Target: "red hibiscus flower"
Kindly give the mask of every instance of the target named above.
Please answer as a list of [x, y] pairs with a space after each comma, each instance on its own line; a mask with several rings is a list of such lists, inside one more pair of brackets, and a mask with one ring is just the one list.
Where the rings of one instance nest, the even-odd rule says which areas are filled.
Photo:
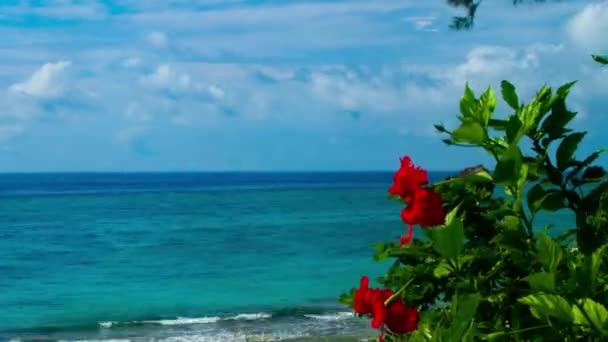
[[360, 288], [355, 291], [354, 302], [353, 307], [356, 313], [362, 315], [372, 315], [371, 326], [376, 329], [381, 329], [380, 342], [383, 338], [384, 327], [386, 327], [392, 332], [398, 334], [404, 334], [416, 330], [418, 323], [418, 312], [415, 308], [408, 307], [403, 304], [402, 300], [397, 298], [393, 300], [387, 306], [383, 303], [393, 295], [393, 290], [387, 289], [369, 288], [369, 278], [365, 276], [361, 279]]
[[413, 196], [411, 196], [406, 207], [401, 211], [401, 218], [408, 226], [406, 234], [401, 237], [400, 240], [401, 245], [408, 245], [413, 236], [413, 225], [417, 224], [423, 227], [427, 228], [439, 225], [444, 224], [445, 220], [445, 213], [443, 206], [442, 199], [440, 195], [429, 189], [420, 187], [416, 191]]
[[366, 297], [369, 291], [369, 278], [366, 276], [362, 276], [360, 283], [360, 289], [355, 290], [353, 308], [356, 313], [360, 315], [365, 315], [370, 313], [367, 307], [367, 299]]
[[373, 302], [372, 305], [372, 319], [371, 324], [372, 328], [377, 329], [381, 328], [381, 327], [384, 322], [386, 318], [386, 309], [384, 305], [384, 301], [378, 295], [378, 300]]
[[391, 332], [398, 334], [405, 334], [416, 330], [418, 325], [419, 318], [419, 314], [417, 310], [411, 307], [405, 306], [401, 300], [395, 300], [390, 303], [386, 310], [386, 315], [385, 324]]
[[413, 225], [419, 225], [426, 228], [436, 226], [444, 223], [445, 217], [441, 196], [423, 185], [428, 184], [428, 178], [427, 171], [413, 164], [409, 156], [401, 158], [401, 166], [394, 176], [394, 182], [388, 191], [391, 194], [400, 196], [406, 203], [406, 208], [404, 208], [401, 214], [401, 218], [408, 226], [406, 234], [400, 237], [400, 241], [401, 245], [408, 245], [413, 237]]
[[445, 214], [441, 196], [432, 190], [425, 188], [418, 188], [408, 203], [407, 207], [403, 209], [401, 216], [402, 220], [408, 225], [412, 225], [416, 224], [427, 228], [443, 224], [445, 221]]
[[394, 175], [394, 182], [389, 189], [389, 193], [393, 195], [397, 195], [405, 199], [411, 196], [417, 188], [428, 183], [427, 171], [413, 164], [410, 157], [406, 156], [406, 157], [401, 158], [401, 167]]

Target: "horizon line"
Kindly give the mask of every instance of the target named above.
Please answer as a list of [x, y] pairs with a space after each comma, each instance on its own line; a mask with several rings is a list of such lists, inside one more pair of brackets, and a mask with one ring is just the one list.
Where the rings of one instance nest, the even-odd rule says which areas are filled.
[[[177, 174], [216, 174], [243, 173], [258, 174], [265, 173], [269, 174], [276, 173], [393, 173], [397, 170], [341, 170], [335, 169], [337, 170], [133, 170], [121, 171], [115, 170], [111, 171], [91, 170], [87, 170], [51, 171], [0, 171], [0, 175], [21, 174], [168, 174], [172, 173]], [[429, 172], [458, 172], [461, 170], [455, 169], [436, 170], [426, 170]]]

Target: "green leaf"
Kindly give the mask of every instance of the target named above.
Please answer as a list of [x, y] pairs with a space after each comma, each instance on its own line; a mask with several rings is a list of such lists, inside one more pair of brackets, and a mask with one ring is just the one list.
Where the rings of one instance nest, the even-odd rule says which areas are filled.
[[350, 306], [354, 303], [354, 289], [350, 289], [352, 290], [349, 293], [345, 294], [341, 294], [338, 301], [339, 303]]
[[516, 110], [519, 108], [519, 101], [518, 96], [515, 90], [515, 88], [512, 84], [505, 80], [504, 79], [501, 83], [501, 90], [502, 96], [506, 103], [512, 108]]
[[452, 139], [456, 142], [464, 142], [474, 144], [480, 144], [484, 142], [485, 138], [485, 131], [481, 124], [475, 121], [467, 120], [462, 123], [460, 127], [455, 130], [452, 134]]
[[503, 341], [508, 334], [509, 336], [510, 332], [508, 331], [496, 331], [491, 333], [483, 335], [482, 338], [483, 340], [488, 341]]
[[461, 341], [467, 330], [470, 326], [475, 315], [478, 307], [481, 301], [481, 294], [474, 294], [472, 295], [468, 295], [458, 299], [458, 303], [455, 314], [454, 314], [452, 323], [448, 329], [447, 336], [449, 336], [452, 341]]
[[464, 94], [460, 102], [460, 111], [463, 118], [472, 118], [476, 108], [477, 104], [477, 100], [473, 92], [467, 83], [465, 86]]
[[522, 127], [520, 130], [520, 136], [527, 135], [532, 132], [537, 132], [537, 128], [538, 124], [547, 113], [551, 107], [551, 87], [543, 86], [537, 93], [532, 102], [520, 108], [516, 113], [522, 123]]
[[563, 139], [558, 148], [556, 154], [557, 166], [560, 171], [563, 171], [570, 166], [570, 163], [577, 148], [579, 144], [583, 138], [586, 134], [586, 132], [577, 132], [569, 135]]
[[571, 179], [577, 175], [579, 173], [585, 168], [593, 163], [600, 155], [606, 151], [606, 149], [604, 148], [600, 148], [582, 161], [583, 162], [577, 163], [577, 164], [573, 170], [568, 174], [567, 179]]
[[601, 199], [608, 190], [608, 181], [605, 181], [594, 187], [583, 199], [583, 204], [586, 210], [591, 210], [597, 208], [600, 203]]
[[435, 124], [434, 126], [436, 130], [440, 133], [446, 133], [448, 132], [443, 124]]
[[560, 137], [568, 131], [565, 127], [576, 115], [577, 113], [568, 111], [566, 107], [565, 100], [564, 98], [557, 98], [553, 103], [551, 110], [551, 114], [544, 120], [542, 125], [541, 130], [549, 135], [549, 138], [548, 142], [555, 139]]
[[[430, 336], [430, 329], [427, 327], [428, 336], [421, 330], [421, 326], [419, 325], [417, 330], [416, 330], [408, 335], [408, 337], [407, 342], [429, 342], [433, 341], [432, 336], [431, 334]], [[369, 339], [365, 341], [367, 342], [374, 341], [377, 339]]]
[[471, 173], [468, 173], [454, 177], [436, 183], [433, 185], [442, 185], [458, 183], [461, 184], [465, 184], [469, 182], [472, 183], [487, 183], [492, 182], [492, 175], [488, 171], [484, 169], [480, 169]]
[[556, 91], [556, 93], [559, 97], [564, 98], [568, 96], [570, 89], [578, 82], [576, 81], [572, 81], [567, 83], [566, 83], [558, 88]]
[[538, 233], [537, 236], [537, 257], [539, 262], [543, 265], [546, 270], [551, 271], [555, 271], [562, 259], [563, 255], [562, 247], [553, 239], [544, 233]]
[[386, 259], [389, 257], [391, 252], [394, 247], [394, 244], [384, 243], [376, 243], [378, 244], [374, 244], [372, 248], [373, 248], [376, 252], [373, 257], [375, 261], [381, 261]]
[[433, 275], [437, 278], [442, 278], [450, 275], [454, 270], [452, 266], [448, 264], [447, 260], [442, 260], [435, 268], [433, 271]]
[[443, 227], [437, 227], [431, 230], [431, 236], [433, 243], [433, 248], [444, 257], [452, 259], [456, 259], [461, 252], [464, 246], [465, 236], [464, 228], [462, 220], [456, 216], [456, 212], [459, 207], [457, 205], [446, 217], [446, 225]]
[[576, 304], [572, 308], [572, 312], [575, 324], [579, 324], [583, 325], [592, 326], [601, 331], [605, 328], [604, 327], [608, 322], [608, 310], [602, 305], [588, 298], [579, 299]]
[[496, 107], [497, 103], [496, 96], [493, 91], [489, 86], [481, 96], [479, 100], [480, 106], [478, 116], [478, 118], [483, 127], [487, 127], [488, 124]]
[[522, 203], [524, 198], [524, 188], [526, 184], [528, 178], [529, 164], [523, 162], [521, 169], [519, 177], [516, 186], [517, 192], [517, 196], [515, 201], [513, 205], [513, 211], [517, 211], [521, 209], [518, 209], [523, 207]]
[[397, 195], [389, 194], [385, 197], [389, 200], [394, 201], [405, 204], [405, 201], [401, 196]]
[[539, 273], [534, 273], [524, 278], [529, 284], [532, 289], [536, 291], [551, 293], [555, 292], [555, 274], [550, 272], [537, 272]]
[[503, 222], [506, 228], [510, 230], [519, 230], [520, 224], [521, 222], [519, 217], [517, 216], [511, 215], [507, 215], [503, 217]]
[[536, 184], [528, 191], [527, 196], [527, 203], [530, 210], [533, 213], [537, 212], [541, 208], [542, 202], [546, 194], [546, 192], [541, 184]]
[[475, 182], [490, 182], [494, 179], [492, 179], [492, 175], [486, 170], [484, 168], [473, 173], [462, 176], [463, 179], [468, 181]]
[[402, 257], [407, 257], [424, 258], [432, 257], [436, 256], [427, 249], [426, 249], [424, 245], [417, 245], [413, 242], [406, 247], [394, 248], [390, 249], [388, 256], [397, 258]]
[[547, 191], [545, 195], [542, 199], [540, 205], [540, 209], [553, 212], [562, 209], [566, 207], [564, 197], [560, 191], [561, 190], [552, 189]]
[[549, 318], [554, 318], [566, 323], [573, 323], [573, 315], [571, 307], [565, 298], [558, 295], [538, 293], [536, 294], [532, 294], [519, 299], [518, 302], [528, 306], [533, 316], [544, 321]]
[[523, 161], [521, 151], [517, 145], [513, 144], [502, 154], [498, 162], [494, 171], [493, 177], [496, 183], [500, 184], [511, 185], [516, 184], [519, 178]]
[[461, 204], [459, 204], [451, 210], [446, 214], [445, 221], [445, 225], [451, 225], [458, 217], [457, 215], [459, 210], [461, 206]]
[[461, 342], [472, 342], [477, 341], [476, 337], [478, 336], [478, 332], [475, 320], [473, 318], [468, 325], [468, 327], [465, 331], [462, 337]]
[[512, 143], [518, 141], [520, 136], [520, 132], [522, 127], [522, 123], [520, 119], [517, 115], [512, 115], [507, 122], [506, 129], [506, 138], [508, 143]]
[[498, 131], [502, 131], [506, 130], [507, 125], [507, 121], [505, 120], [497, 119], [493, 119], [491, 118], [488, 123], [488, 126]]
[[586, 295], [592, 295], [598, 277], [603, 256], [605, 250], [608, 245], [604, 245], [599, 248], [590, 255], [584, 255], [583, 266], [577, 278], [580, 285], [579, 288], [580, 292]]
[[526, 234], [520, 229], [520, 225], [519, 218], [514, 216], [509, 216], [515, 218], [507, 221], [505, 217], [505, 225], [507, 229], [503, 230], [492, 239], [491, 242], [502, 248], [509, 250], [514, 250], [521, 251], [525, 250], [529, 247], [526, 243], [527, 234]]
[[599, 63], [604, 65], [608, 65], [608, 56], [606, 56], [592, 55], [593, 60]]
[[606, 171], [603, 167], [599, 166], [592, 166], [587, 168], [583, 174], [582, 179], [582, 181], [589, 182], [596, 182], [603, 179], [607, 175]]
[[469, 264], [475, 260], [475, 256], [471, 255], [460, 255], [456, 261], [457, 267], [460, 268], [464, 267], [465, 265]]

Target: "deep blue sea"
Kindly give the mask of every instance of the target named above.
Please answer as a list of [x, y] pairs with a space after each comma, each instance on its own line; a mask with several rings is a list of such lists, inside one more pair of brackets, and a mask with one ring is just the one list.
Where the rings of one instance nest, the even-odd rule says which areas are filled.
[[[337, 304], [338, 294], [358, 285], [361, 275], [379, 276], [390, 265], [372, 262], [372, 243], [396, 239], [404, 230], [398, 204], [386, 199], [386, 191], [392, 180], [392, 173], [250, 173], [0, 174], [0, 340], [19, 340], [232, 341], [245, 341], [246, 336], [265, 336], [267, 340], [299, 337], [366, 333], [370, 322], [352, 317], [348, 309]], [[448, 174], [434, 173], [431, 178], [438, 181]]]

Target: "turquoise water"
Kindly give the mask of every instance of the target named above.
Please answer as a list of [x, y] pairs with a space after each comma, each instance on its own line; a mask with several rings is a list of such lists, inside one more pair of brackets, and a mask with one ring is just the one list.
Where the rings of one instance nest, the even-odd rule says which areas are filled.
[[[0, 175], [0, 339], [38, 337], [52, 340], [101, 339], [149, 339], [173, 341], [238, 340], [247, 334], [286, 337], [350, 334], [367, 331], [367, 322], [350, 316], [347, 309], [335, 303], [340, 292], [357, 286], [362, 273], [372, 276], [381, 275], [389, 265], [372, 262], [371, 243], [396, 239], [404, 231], [397, 204], [384, 198], [393, 176], [389, 173], [354, 173], [347, 174], [128, 174]], [[431, 178], [442, 179], [446, 174], [434, 174]], [[542, 220], [561, 219], [548, 216]]]

